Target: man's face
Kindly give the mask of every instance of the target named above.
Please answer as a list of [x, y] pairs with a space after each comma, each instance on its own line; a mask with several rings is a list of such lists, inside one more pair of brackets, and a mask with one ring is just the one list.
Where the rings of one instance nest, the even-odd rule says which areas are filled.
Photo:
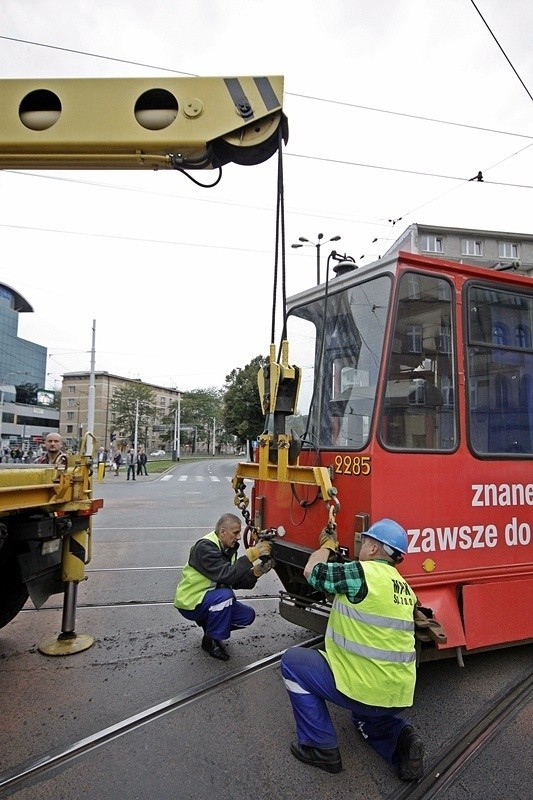
[[232, 548], [240, 541], [241, 531], [240, 525], [231, 523], [228, 527], [222, 526], [218, 533], [219, 539], [225, 548]]
[[46, 436], [45, 443], [45, 447], [49, 453], [57, 453], [60, 451], [62, 442], [61, 437], [56, 435]]

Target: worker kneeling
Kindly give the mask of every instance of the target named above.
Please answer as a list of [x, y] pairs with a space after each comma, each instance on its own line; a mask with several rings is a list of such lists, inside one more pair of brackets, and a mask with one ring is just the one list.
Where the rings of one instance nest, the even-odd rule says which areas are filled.
[[331, 773], [338, 773], [343, 769], [336, 734], [325, 701], [336, 704], [350, 711], [353, 724], [360, 734], [395, 770], [403, 781], [419, 780], [422, 776], [424, 749], [422, 741], [411, 725], [398, 715], [398, 710], [412, 705], [416, 678], [414, 615], [416, 596], [395, 566], [407, 551], [407, 533], [394, 520], [384, 519], [371, 526], [363, 536], [359, 560], [345, 563], [327, 561], [338, 546], [334, 533], [326, 529], [320, 534], [319, 549], [311, 554], [303, 571], [307, 581], [316, 589], [334, 596], [325, 637], [325, 652], [297, 647], [286, 650], [281, 661], [281, 672], [291, 701], [297, 729], [297, 741], [291, 745], [291, 752], [298, 760]]
[[185, 618], [196, 622], [204, 631], [201, 646], [211, 657], [224, 661], [230, 657], [221, 641], [229, 639], [231, 631], [244, 628], [252, 624], [255, 618], [254, 609], [236, 599], [234, 589], [252, 589], [260, 576], [269, 571], [273, 563], [270, 557], [271, 547], [268, 542], [259, 540], [256, 545], [248, 548], [243, 556], [237, 557], [241, 533], [241, 522], [235, 514], [227, 513], [220, 517], [214, 530], [197, 541], [191, 549], [188, 562], [183, 569], [182, 576], [176, 590], [174, 605]]

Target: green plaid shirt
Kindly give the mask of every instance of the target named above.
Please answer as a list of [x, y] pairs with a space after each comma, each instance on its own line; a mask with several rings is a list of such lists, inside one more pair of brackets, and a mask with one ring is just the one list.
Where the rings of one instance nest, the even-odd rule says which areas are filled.
[[332, 562], [316, 564], [307, 582], [314, 588], [329, 594], [345, 594], [349, 601], [355, 604], [359, 603], [366, 598], [368, 590], [363, 568], [358, 560], [345, 563]]

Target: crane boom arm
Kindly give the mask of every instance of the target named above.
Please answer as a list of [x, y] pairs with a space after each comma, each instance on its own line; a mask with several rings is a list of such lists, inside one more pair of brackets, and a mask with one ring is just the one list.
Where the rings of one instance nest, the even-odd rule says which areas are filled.
[[50, 79], [5, 79], [0, 81], [0, 168], [33, 169], [212, 169], [231, 162], [247, 165], [258, 164], [268, 159], [279, 147], [280, 131], [287, 140], [287, 127], [282, 108], [283, 77], [257, 77]]

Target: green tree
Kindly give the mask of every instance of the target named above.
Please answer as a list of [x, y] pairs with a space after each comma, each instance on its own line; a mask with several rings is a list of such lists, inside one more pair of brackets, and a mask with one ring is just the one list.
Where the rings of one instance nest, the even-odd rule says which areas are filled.
[[52, 404], [51, 403], [51, 407], [55, 409], [60, 410], [61, 406], [61, 391], [55, 390], [54, 391], [54, 400]]
[[[196, 429], [196, 435], [192, 435], [193, 447], [201, 442], [205, 442], [209, 452], [211, 448], [213, 425], [213, 420], [220, 422], [222, 415], [222, 390], [214, 387], [192, 390], [181, 395], [181, 402], [180, 419], [182, 428], [188, 426]], [[168, 415], [163, 419], [163, 423], [168, 425], [169, 429], [163, 438], [169, 442], [173, 442], [175, 417], [179, 401], [175, 400], [170, 404]], [[220, 429], [217, 425], [217, 437]], [[180, 439], [180, 444], [183, 440], [183, 434]]]
[[261, 356], [256, 356], [250, 363], [243, 368], [235, 368], [226, 378], [222, 417], [226, 431], [236, 436], [240, 444], [244, 444], [247, 439], [255, 439], [264, 431], [265, 419], [261, 406], [257, 382], [258, 370], [268, 364], [268, 358]]
[[34, 405], [37, 403], [37, 396], [38, 384], [30, 383], [27, 382], [16, 386], [16, 402], [21, 404]]
[[127, 439], [132, 443], [134, 442], [136, 417], [139, 431], [148, 426], [157, 418], [156, 394], [145, 384], [139, 381], [119, 387], [115, 393], [110, 405], [113, 416], [113, 427], [116, 432], [124, 432]]

